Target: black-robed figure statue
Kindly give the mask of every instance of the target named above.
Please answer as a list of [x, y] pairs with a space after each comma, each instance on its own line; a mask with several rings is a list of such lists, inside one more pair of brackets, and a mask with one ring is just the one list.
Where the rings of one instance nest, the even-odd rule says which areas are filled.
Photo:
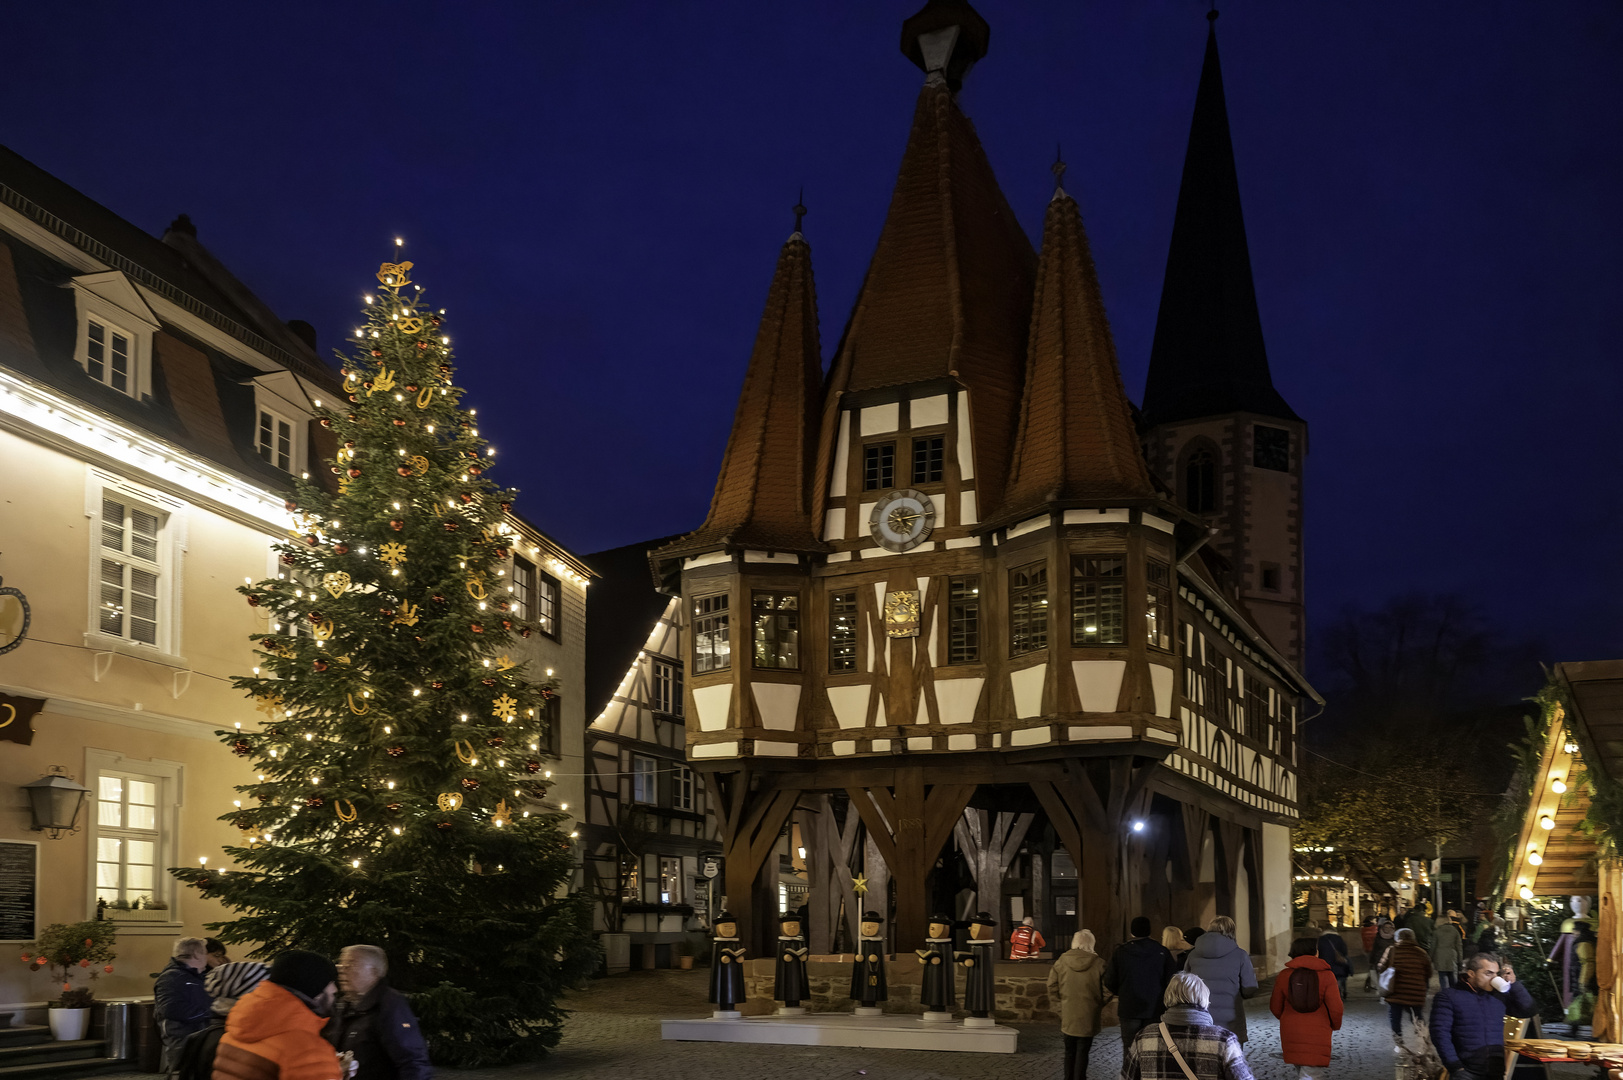
[[953, 920], [951, 916], [938, 914], [931, 918], [929, 925], [928, 948], [915, 951], [923, 968], [920, 1000], [929, 1012], [951, 1012], [956, 1006], [953, 941]]
[[860, 928], [860, 938], [851, 977], [850, 998], [863, 1007], [873, 1008], [888, 999], [885, 963], [885, 943], [881, 930], [883, 919], [876, 911], [863, 912]]
[[958, 954], [959, 961], [966, 969], [964, 996], [964, 1006], [974, 1018], [987, 1018], [995, 1005], [995, 973], [996, 923], [987, 912], [979, 912], [968, 923], [970, 937], [968, 951]]
[[774, 999], [783, 1002], [786, 1008], [798, 1008], [801, 1002], [810, 997], [809, 983], [806, 965], [808, 953], [798, 915], [788, 914], [779, 918], [780, 932], [777, 943], [774, 991]]
[[719, 1011], [737, 1011], [737, 1005], [746, 999], [744, 974], [742, 964], [747, 949], [737, 946], [739, 941], [735, 917], [724, 911], [717, 916], [714, 926], [714, 944], [708, 1000], [716, 1005]]

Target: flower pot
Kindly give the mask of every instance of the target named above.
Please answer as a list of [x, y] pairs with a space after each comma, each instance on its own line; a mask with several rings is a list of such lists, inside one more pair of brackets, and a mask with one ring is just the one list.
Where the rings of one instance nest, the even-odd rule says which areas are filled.
[[679, 969], [684, 970], [691, 970], [693, 967], [694, 958], [690, 955], [678, 956]]
[[54, 1008], [48, 1008], [48, 1023], [54, 1039], [58, 1041], [76, 1041], [84, 1039], [88, 1028], [90, 1012], [89, 1008]]

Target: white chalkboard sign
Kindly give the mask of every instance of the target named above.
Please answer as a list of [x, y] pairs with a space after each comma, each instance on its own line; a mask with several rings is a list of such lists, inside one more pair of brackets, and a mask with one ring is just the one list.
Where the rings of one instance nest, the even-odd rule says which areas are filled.
[[37, 934], [37, 904], [38, 842], [0, 841], [0, 941], [33, 941]]

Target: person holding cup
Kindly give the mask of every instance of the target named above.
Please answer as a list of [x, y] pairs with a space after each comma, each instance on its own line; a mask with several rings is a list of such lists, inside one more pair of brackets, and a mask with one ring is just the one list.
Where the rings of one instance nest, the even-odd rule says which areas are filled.
[[1488, 1080], [1504, 1076], [1504, 1020], [1506, 1016], [1529, 1017], [1536, 1013], [1536, 1005], [1526, 988], [1516, 980], [1512, 967], [1493, 953], [1479, 953], [1466, 960], [1464, 975], [1454, 986], [1440, 990], [1433, 1001], [1429, 1025], [1431, 1038], [1452, 1080]]

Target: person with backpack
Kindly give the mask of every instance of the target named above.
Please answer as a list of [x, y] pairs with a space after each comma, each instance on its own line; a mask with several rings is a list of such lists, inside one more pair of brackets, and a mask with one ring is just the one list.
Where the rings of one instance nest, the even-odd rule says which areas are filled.
[[1340, 1029], [1343, 1017], [1343, 1000], [1332, 968], [1318, 955], [1319, 943], [1309, 936], [1294, 940], [1290, 950], [1291, 958], [1274, 983], [1270, 1009], [1280, 1022], [1280, 1037], [1285, 1063], [1297, 1066], [1299, 1077], [1307, 1077], [1306, 1068], [1323, 1068], [1329, 1064], [1332, 1051], [1332, 1032]]
[[1332, 928], [1326, 927], [1317, 940], [1317, 955], [1328, 965], [1336, 980], [1341, 997], [1345, 998], [1347, 980], [1352, 968], [1349, 954], [1344, 938]]

